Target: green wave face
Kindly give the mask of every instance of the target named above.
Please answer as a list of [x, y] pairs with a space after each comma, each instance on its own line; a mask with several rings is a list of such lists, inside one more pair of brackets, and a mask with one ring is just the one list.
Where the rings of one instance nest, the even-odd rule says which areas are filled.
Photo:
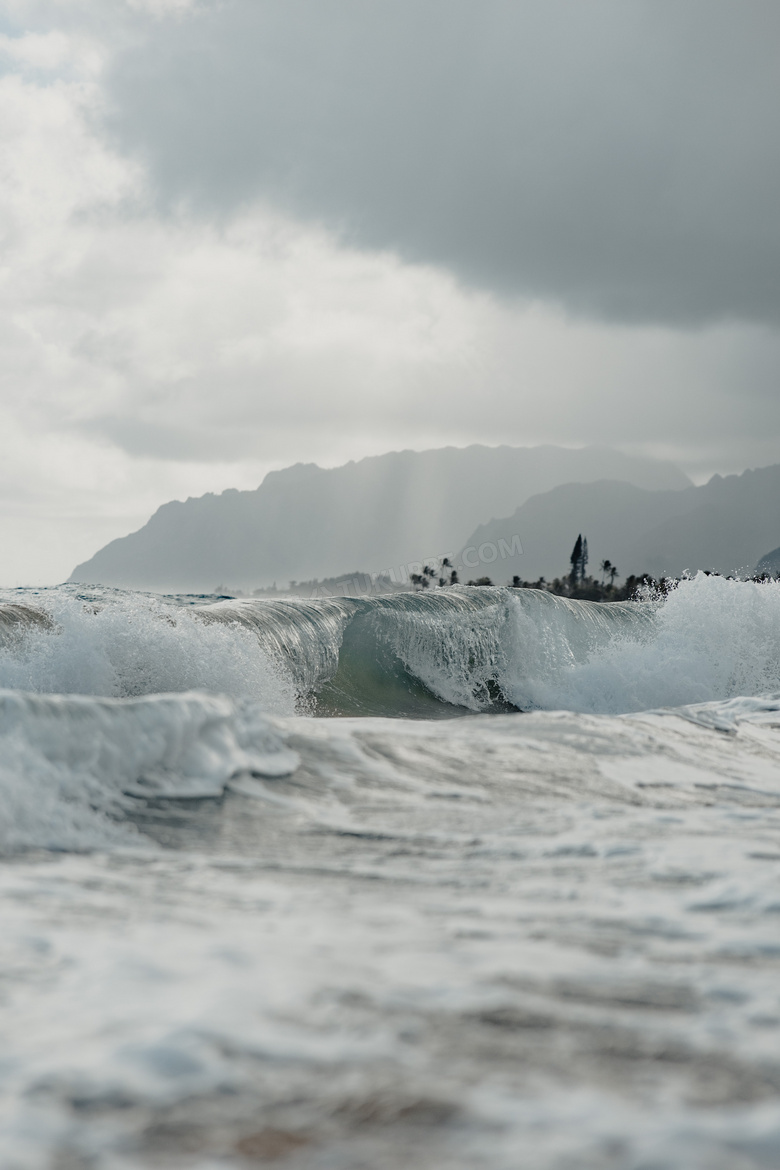
[[494, 588], [456, 589], [360, 599], [298, 600], [245, 600], [220, 603], [197, 610], [205, 621], [234, 622], [253, 629], [264, 647], [294, 673], [301, 709], [317, 715], [446, 718], [469, 713], [517, 711], [527, 707], [517, 683], [524, 657], [534, 661], [534, 669], [545, 669], [545, 662], [538, 662], [540, 650], [557, 661], [578, 662], [621, 633], [645, 629], [653, 607], [572, 602], [532, 590], [516, 591]]
[[312, 706], [315, 714], [331, 716], [384, 716], [431, 719], [467, 714], [468, 708], [450, 703], [439, 697], [409, 670], [382, 632], [374, 614], [354, 616], [346, 626], [341, 644], [336, 673], [317, 688]]
[[663, 600], [609, 604], [570, 600], [535, 590], [463, 587], [364, 598], [231, 600], [147, 595], [96, 587], [87, 591], [74, 586], [12, 591], [0, 603], [0, 688], [42, 693], [81, 694], [121, 698], [194, 691], [254, 701], [267, 713], [378, 716], [434, 719], [479, 712], [549, 710], [615, 714], [780, 693], [780, 583], [759, 584], [701, 575], [684, 581]]

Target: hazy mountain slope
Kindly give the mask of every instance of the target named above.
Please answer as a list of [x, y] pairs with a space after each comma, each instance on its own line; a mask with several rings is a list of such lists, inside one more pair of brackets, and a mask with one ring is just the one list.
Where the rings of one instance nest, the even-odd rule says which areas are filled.
[[692, 489], [691, 495], [696, 501], [696, 507], [686, 514], [661, 521], [636, 544], [632, 556], [637, 561], [643, 554], [647, 571], [656, 576], [663, 572], [677, 575], [686, 569], [713, 569], [722, 573], [741, 572], [752, 573], [762, 554], [780, 541], [780, 464], [724, 478], [716, 476], [700, 488]]
[[780, 574], [780, 546], [763, 556], [759, 561], [756, 567], [756, 572], [760, 574], [766, 572], [775, 575]]
[[339, 574], [351, 567], [377, 571], [455, 551], [468, 531], [491, 516], [506, 513], [533, 494], [566, 482], [618, 478], [649, 488], [684, 488], [689, 480], [672, 464], [632, 457], [604, 448], [567, 449], [551, 447], [523, 448], [474, 446], [417, 452], [396, 452], [328, 470], [302, 464], [268, 475], [256, 492], [231, 491], [163, 505], [140, 531], [112, 542], [74, 570], [70, 580], [149, 589], [211, 590], [218, 580], [247, 589], [281, 581]]
[[[497, 583], [504, 584], [515, 574], [526, 580], [535, 580], [542, 576], [549, 580], [567, 574], [570, 567], [568, 559], [578, 534], [587, 535], [590, 557], [589, 571], [596, 572], [599, 561], [607, 558], [617, 565], [621, 575], [635, 569], [627, 569], [629, 551], [634, 549], [637, 529], [644, 531], [679, 513], [690, 510], [692, 503], [689, 493], [696, 490], [653, 492], [620, 481], [601, 481], [590, 484], [568, 484], [531, 498], [510, 517], [479, 526], [471, 535], [455, 561], [462, 565], [461, 580], [488, 575]], [[502, 555], [516, 537], [520, 539], [523, 551], [521, 555], [510, 556]]]
[[[458, 556], [462, 562], [465, 551], [464, 579], [487, 575], [501, 584], [516, 574], [527, 580], [565, 575], [569, 569], [568, 559], [578, 532], [588, 537], [591, 573], [599, 576], [598, 564], [605, 558], [616, 564], [621, 574], [649, 572], [656, 576], [710, 568], [723, 573], [752, 570], [762, 553], [780, 539], [780, 464], [724, 478], [717, 476], [704, 485], [679, 491], [650, 492], [626, 483], [610, 482], [565, 485], [530, 499], [510, 516], [476, 528]], [[513, 537], [520, 537], [523, 555], [501, 556], [502, 549], [511, 548]]]

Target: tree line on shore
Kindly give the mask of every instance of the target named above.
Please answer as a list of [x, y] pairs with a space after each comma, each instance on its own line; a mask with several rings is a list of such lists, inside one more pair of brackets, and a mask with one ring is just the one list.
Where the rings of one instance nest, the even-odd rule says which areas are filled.
[[617, 586], [614, 580], [620, 576], [618, 568], [608, 558], [600, 562], [601, 580], [587, 573], [589, 558], [587, 538], [579, 534], [569, 559], [571, 568], [568, 575], [547, 582], [543, 577], [533, 582], [527, 582], [516, 576], [512, 579], [511, 588], [537, 588], [562, 596], [579, 600], [608, 601], [635, 600], [648, 595], [666, 594], [678, 582], [670, 578], [655, 579], [648, 574], [632, 574], [625, 578], [623, 585]]
[[[525, 580], [516, 575], [504, 584], [513, 589], [532, 588], [572, 599], [606, 602], [638, 600], [666, 595], [679, 584], [679, 577], [655, 578], [649, 574], [630, 574], [619, 585], [620, 571], [608, 558], [599, 562], [600, 578], [588, 573], [589, 556], [587, 538], [579, 534], [569, 559], [571, 571], [550, 581], [541, 576], [536, 580]], [[333, 596], [364, 596], [377, 593], [391, 593], [407, 591], [410, 584], [414, 590], [448, 587], [461, 584], [474, 587], [502, 585], [485, 576], [461, 582], [458, 571], [447, 556], [440, 563], [427, 564], [419, 571], [398, 579], [392, 574], [352, 573], [333, 578], [301, 582], [291, 581], [288, 589], [277, 589], [276, 585], [254, 590], [252, 595], [258, 597], [306, 596], [311, 598]], [[743, 579], [762, 583], [780, 578], [780, 573], [762, 572]], [[220, 584], [214, 592], [220, 596], [247, 596], [239, 590], [231, 590]]]
[[[618, 568], [607, 558], [600, 562], [601, 579], [587, 573], [589, 558], [587, 538], [579, 534], [569, 559], [571, 568], [567, 575], [548, 581], [543, 577], [533, 581], [527, 581], [516, 575], [507, 583], [509, 587], [518, 589], [531, 588], [573, 599], [606, 602], [633, 600], [666, 595], [679, 584], [680, 579], [671, 577], [655, 578], [648, 574], [631, 574], [625, 578], [622, 585], [615, 585], [615, 579], [621, 577]], [[436, 585], [443, 587], [460, 583], [457, 571], [451, 565], [449, 558], [444, 558], [440, 573], [426, 564], [421, 573], [411, 575], [411, 582], [418, 589]], [[484, 587], [496, 584], [488, 575], [465, 582], [468, 586]], [[769, 572], [751, 575], [746, 579], [761, 583], [775, 579]], [[720, 576], [721, 574], [705, 571], [707, 575]]]

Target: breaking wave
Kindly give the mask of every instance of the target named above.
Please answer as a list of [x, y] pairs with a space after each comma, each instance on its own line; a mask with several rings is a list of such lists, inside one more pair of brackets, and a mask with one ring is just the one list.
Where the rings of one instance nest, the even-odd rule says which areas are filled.
[[[664, 600], [609, 605], [571, 601], [533, 590], [466, 588], [360, 599], [220, 601], [162, 598], [104, 590], [86, 595], [70, 587], [16, 594], [0, 606], [0, 848], [99, 848], [134, 839], [133, 812], [141, 801], [219, 797], [240, 775], [278, 776], [294, 771], [298, 760], [285, 746], [285, 716], [300, 714], [438, 719], [481, 712], [561, 710], [605, 716], [672, 707], [689, 720], [720, 727], [722, 704], [780, 692], [780, 585], [737, 582], [703, 576], [684, 582]], [[459, 734], [486, 734], [467, 722], [459, 725]], [[337, 768], [350, 772], [350, 755]]]
[[661, 603], [638, 603], [650, 620], [642, 626], [630, 619], [615, 637], [608, 637], [586, 650], [558, 622], [541, 629], [527, 609], [518, 620], [518, 651], [508, 692], [519, 707], [543, 709], [560, 708], [589, 713], [622, 713], [727, 700], [741, 696], [757, 696], [780, 691], [780, 582], [742, 582], [703, 574], [683, 582]]
[[24, 592], [24, 598], [0, 605], [0, 688], [43, 693], [78, 694], [120, 698], [196, 690], [259, 702], [268, 712], [291, 713], [295, 708], [295, 690], [291, 669], [273, 648], [266, 650], [247, 628], [203, 622], [194, 609], [151, 596], [105, 589], [84, 595], [68, 587]]
[[86, 596], [68, 587], [19, 596], [0, 608], [0, 687], [24, 691], [126, 697], [195, 690], [253, 700], [271, 713], [440, 717], [479, 711], [559, 709], [611, 714], [764, 694], [780, 690], [780, 584], [741, 582], [701, 575], [683, 583], [664, 600], [607, 604], [568, 600], [535, 590], [460, 588], [359, 599], [184, 601], [106, 590]]

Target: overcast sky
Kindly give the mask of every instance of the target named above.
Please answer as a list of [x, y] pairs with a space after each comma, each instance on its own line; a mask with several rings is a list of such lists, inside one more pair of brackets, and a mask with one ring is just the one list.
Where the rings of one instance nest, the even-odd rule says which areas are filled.
[[0, 584], [61, 580], [106, 541], [139, 526], [162, 501], [229, 487], [254, 488], [267, 470], [301, 460], [330, 465], [391, 449], [470, 443], [603, 443], [674, 459], [696, 479], [780, 460], [780, 3], [770, 0], [0, 0]]

